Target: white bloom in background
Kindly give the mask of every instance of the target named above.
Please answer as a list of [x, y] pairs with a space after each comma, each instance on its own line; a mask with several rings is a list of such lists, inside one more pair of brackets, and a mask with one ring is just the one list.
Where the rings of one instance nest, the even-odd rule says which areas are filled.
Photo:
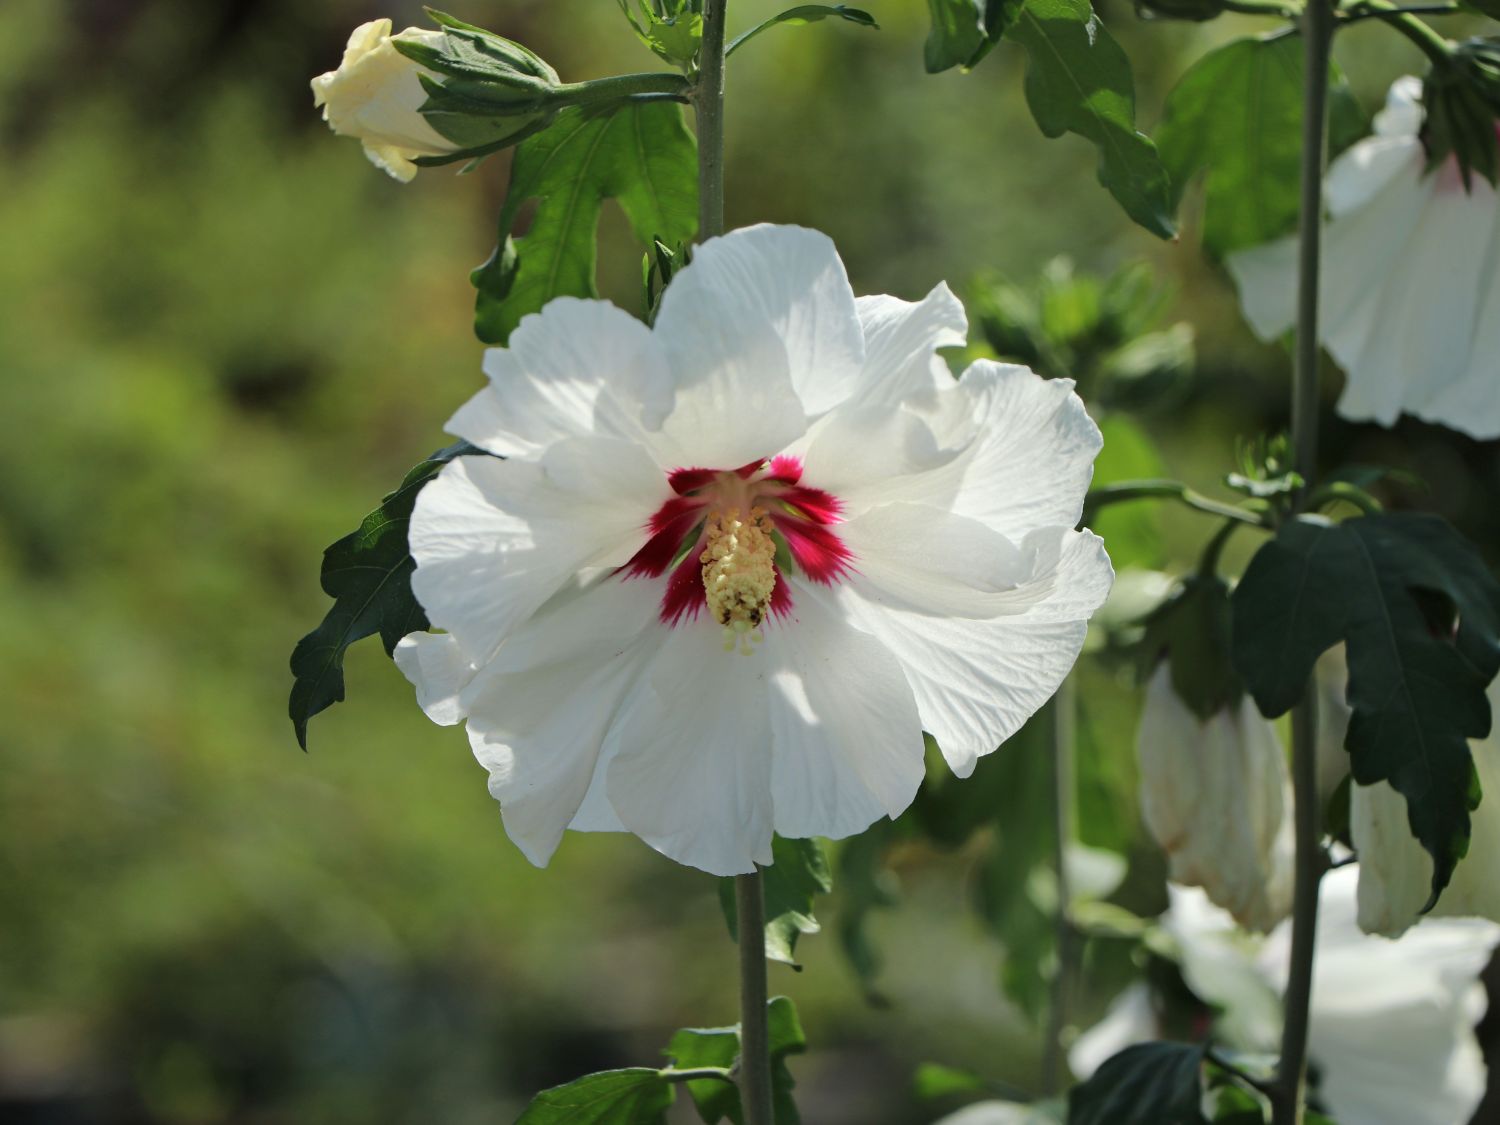
[[1199, 886], [1247, 927], [1266, 932], [1286, 916], [1291, 907], [1293, 838], [1288, 810], [1291, 806], [1290, 780], [1285, 755], [1273, 729], [1248, 695], [1204, 721], [1173, 690], [1169, 663], [1159, 664], [1148, 685], [1137, 738], [1142, 814], [1149, 831], [1169, 856], [1171, 879], [1184, 885]]
[[[1364, 934], [1356, 926], [1356, 870], [1345, 867], [1328, 873], [1322, 882], [1310, 1019], [1310, 1061], [1319, 1076], [1319, 1095], [1339, 1125], [1453, 1125], [1469, 1121], [1485, 1092], [1488, 1072], [1473, 1030], [1486, 1007], [1485, 990], [1477, 979], [1500, 940], [1500, 925], [1476, 919], [1431, 920], [1397, 943]], [[1184, 977], [1198, 998], [1225, 1011], [1215, 1026], [1220, 1040], [1237, 1049], [1252, 1052], [1274, 1051], [1279, 1034], [1279, 996], [1284, 988], [1290, 947], [1290, 922], [1262, 941], [1238, 931], [1231, 917], [1208, 902], [1200, 891], [1173, 887], [1171, 910], [1161, 921], [1182, 952]], [[1103, 1023], [1078, 1038], [1070, 1052], [1070, 1066], [1083, 1079], [1120, 1048], [1157, 1038], [1160, 1032], [1143, 985], [1136, 985], [1118, 999]]]
[[[1350, 795], [1350, 835], [1360, 862], [1358, 921], [1364, 932], [1396, 937], [1418, 922], [1431, 891], [1432, 859], [1410, 831], [1406, 800], [1385, 781], [1372, 786], [1353, 785]], [[1472, 814], [1469, 851], [1458, 865], [1429, 916], [1476, 916], [1500, 921], [1500, 736], [1493, 727], [1490, 737], [1469, 743], [1483, 793], [1480, 807]], [[1496, 679], [1487, 691], [1493, 715], [1500, 719], [1500, 681]]]
[[352, 33], [339, 68], [312, 79], [315, 105], [323, 108], [323, 116], [336, 134], [359, 138], [370, 161], [402, 182], [409, 182], [417, 172], [414, 157], [448, 155], [460, 147], [434, 130], [418, 110], [429, 98], [418, 77], [427, 71], [395, 49], [393, 39], [440, 45], [444, 38], [442, 32], [411, 27], [391, 37], [392, 20], [380, 19], [360, 25]]
[[934, 1125], [1063, 1125], [1066, 1113], [1065, 1107], [1059, 1103], [1026, 1104], [998, 1101], [984, 1101], [972, 1104], [942, 1118]]
[[965, 340], [964, 311], [944, 285], [916, 304], [885, 296], [855, 299], [831, 240], [812, 230], [761, 225], [704, 243], [667, 289], [653, 330], [606, 302], [559, 299], [521, 323], [506, 348], [487, 352], [488, 385], [450, 420], [448, 430], [499, 456], [458, 457], [419, 493], [410, 529], [414, 592], [440, 634], [414, 633], [395, 653], [434, 721], [464, 721], [511, 837], [535, 864], [548, 861], [565, 829], [631, 831], [671, 858], [723, 876], [771, 862], [771, 835], [844, 837], [908, 806], [924, 773], [922, 730], [932, 733], [958, 776], [1014, 732], [1055, 690], [1073, 663], [1113, 576], [1100, 539], [1075, 529], [1101, 437], [1067, 380], [1046, 381], [1024, 368], [980, 361], [955, 382], [935, 350]]
[[[1355, 144], [1333, 163], [1324, 185], [1328, 215], [1322, 261], [1321, 340], [1346, 372], [1347, 384], [1337, 408], [1344, 417], [1390, 425], [1404, 411], [1482, 439], [1500, 436], [1500, 275], [1500, 213], [1495, 190], [1478, 174], [1466, 192], [1454, 157], [1430, 172], [1419, 132], [1423, 121], [1421, 80], [1408, 76], [1393, 83], [1373, 135]], [[1226, 264], [1237, 281], [1247, 319], [1260, 337], [1272, 340], [1294, 325], [1296, 241], [1284, 240], [1231, 255]]]

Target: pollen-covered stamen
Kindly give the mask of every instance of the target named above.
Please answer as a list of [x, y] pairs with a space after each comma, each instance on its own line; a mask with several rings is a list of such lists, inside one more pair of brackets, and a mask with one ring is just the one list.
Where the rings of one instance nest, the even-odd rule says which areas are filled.
[[725, 628], [725, 649], [732, 650], [738, 642], [742, 652], [749, 653], [751, 641], [762, 639], [758, 631], [771, 603], [776, 583], [775, 546], [771, 536], [772, 525], [764, 509], [755, 506], [747, 515], [741, 510], [716, 510], [710, 513], [705, 527], [706, 545], [699, 558], [706, 602], [714, 619]]

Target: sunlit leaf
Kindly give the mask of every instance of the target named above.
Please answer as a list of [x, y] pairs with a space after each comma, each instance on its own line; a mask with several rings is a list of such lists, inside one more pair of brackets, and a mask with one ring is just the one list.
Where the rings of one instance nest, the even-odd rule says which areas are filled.
[[[1294, 230], [1297, 223], [1303, 90], [1303, 47], [1299, 37], [1241, 38], [1204, 56], [1186, 72], [1168, 97], [1155, 136], [1162, 160], [1171, 178], [1171, 211], [1175, 213], [1187, 186], [1200, 174], [1206, 183], [1202, 241], [1209, 254], [1218, 257], [1244, 247], [1261, 244]], [[1363, 132], [1366, 118], [1336, 69], [1330, 79], [1330, 146], [1336, 153]]]
[[[772, 1075], [773, 1107], [776, 1125], [799, 1125], [800, 1119], [792, 1095], [795, 1082], [787, 1066], [786, 1057], [806, 1051], [806, 1039], [792, 1002], [787, 997], [774, 997], [769, 1002], [767, 1015]], [[739, 1027], [679, 1030], [671, 1039], [667, 1052], [679, 1070], [706, 1067], [731, 1068], [739, 1052]], [[711, 1125], [727, 1119], [737, 1125], [744, 1125], [738, 1087], [716, 1080], [694, 1080], [685, 1083], [704, 1124]]]
[[358, 530], [332, 544], [325, 552], [321, 572], [322, 589], [336, 601], [317, 628], [298, 641], [290, 662], [295, 681], [289, 699], [289, 713], [300, 745], [306, 750], [309, 718], [346, 697], [342, 663], [349, 644], [378, 632], [388, 655], [405, 634], [428, 627], [427, 617], [411, 592], [410, 578], [415, 566], [407, 547], [407, 528], [418, 491], [456, 456], [483, 452], [463, 441], [436, 452], [409, 471], [397, 489], [385, 497], [379, 507], [364, 518]]
[[1136, 223], [1160, 237], [1171, 238], [1175, 231], [1168, 177], [1153, 142], [1135, 128], [1134, 79], [1128, 58], [1086, 0], [1020, 0], [1004, 28], [1005, 37], [1020, 44], [1028, 54], [1025, 93], [1034, 118], [1044, 134], [1054, 138], [1070, 132], [1092, 141], [1099, 150], [1098, 178]]
[[1484, 689], [1500, 669], [1500, 586], [1471, 545], [1440, 517], [1395, 513], [1352, 519], [1338, 525], [1305, 516], [1289, 522], [1254, 557], [1233, 597], [1233, 649], [1236, 666], [1265, 715], [1278, 717], [1300, 699], [1318, 655], [1342, 640], [1346, 645], [1349, 669], [1348, 700], [1353, 712], [1346, 740], [1354, 781], [1365, 786], [1386, 780], [1406, 798], [1411, 831], [1434, 858], [1433, 893], [1435, 899], [1468, 847], [1471, 811], [1479, 798], [1468, 740], [1486, 736], [1492, 721]]
[[932, 25], [924, 49], [925, 67], [929, 73], [936, 73], [958, 66], [970, 66], [982, 54], [988, 43], [985, 21], [986, 0], [928, 0]]
[[[773, 866], [763, 869], [766, 922], [766, 958], [800, 968], [793, 957], [798, 936], [819, 932], [820, 926], [813, 915], [815, 895], [828, 893], [832, 888], [832, 877], [824, 844], [818, 839], [788, 840], [776, 835], [773, 839]], [[732, 938], [738, 940], [737, 910], [734, 878], [724, 878], [719, 881], [720, 900]]]
[[662, 1125], [676, 1092], [654, 1069], [630, 1068], [592, 1074], [538, 1094], [514, 1125]]
[[[502, 344], [522, 318], [557, 296], [596, 297], [597, 228], [604, 199], [616, 198], [642, 246], [688, 244], [696, 233], [697, 211], [696, 145], [676, 104], [656, 102], [630, 105], [608, 115], [591, 116], [577, 108], [563, 113], [552, 126], [517, 147], [507, 195], [499, 220], [499, 242], [493, 256], [472, 275], [477, 288], [476, 333], [485, 343]], [[540, 200], [530, 226], [524, 236], [511, 235], [524, 204], [533, 198]]]

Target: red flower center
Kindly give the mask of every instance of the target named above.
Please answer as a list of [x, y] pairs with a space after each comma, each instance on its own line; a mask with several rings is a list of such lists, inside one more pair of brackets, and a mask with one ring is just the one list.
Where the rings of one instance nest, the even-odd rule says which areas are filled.
[[[645, 528], [649, 539], [623, 569], [629, 577], [659, 577], [670, 571], [660, 610], [661, 619], [671, 625], [694, 620], [705, 607], [716, 603], [704, 581], [723, 565], [724, 528], [746, 525], [757, 536], [767, 525], [775, 552], [770, 571], [774, 579], [766, 609], [773, 616], [784, 616], [792, 605], [784, 571], [790, 567], [813, 582], [830, 584], [847, 573], [852, 555], [832, 527], [841, 519], [841, 502], [826, 491], [801, 485], [802, 465], [796, 457], [780, 456], [733, 469], [679, 468], [667, 476], [674, 495], [659, 508]], [[752, 607], [736, 617], [758, 626], [759, 610]], [[719, 624], [731, 624], [721, 613]]]

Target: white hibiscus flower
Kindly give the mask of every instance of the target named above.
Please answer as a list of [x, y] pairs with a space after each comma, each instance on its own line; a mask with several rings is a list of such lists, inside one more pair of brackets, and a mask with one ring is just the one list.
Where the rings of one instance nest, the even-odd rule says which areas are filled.
[[1148, 683], [1137, 738], [1142, 819], [1170, 860], [1170, 877], [1178, 883], [1204, 887], [1212, 901], [1228, 909], [1243, 926], [1266, 932], [1289, 914], [1292, 896], [1294, 839], [1289, 812], [1293, 801], [1286, 756], [1274, 729], [1247, 694], [1203, 720], [1174, 691], [1169, 662], [1162, 661]]
[[312, 79], [315, 104], [336, 134], [359, 138], [370, 161], [399, 181], [408, 182], [416, 175], [415, 157], [448, 155], [460, 147], [436, 131], [418, 110], [429, 99], [419, 76], [437, 77], [396, 50], [393, 40], [401, 39], [438, 47], [445, 37], [438, 31], [410, 27], [393, 37], [391, 19], [378, 19], [358, 26], [351, 35], [339, 68]]
[[[1374, 134], [1351, 147], [1333, 163], [1324, 185], [1328, 211], [1321, 280], [1322, 341], [1346, 372], [1347, 383], [1337, 408], [1346, 418], [1392, 424], [1403, 411], [1483, 439], [1500, 436], [1500, 274], [1500, 214], [1495, 190], [1477, 174], [1466, 192], [1454, 157], [1430, 171], [1422, 140], [1421, 81], [1408, 75], [1391, 86], [1385, 110], [1376, 116]], [[1237, 281], [1246, 317], [1259, 336], [1273, 340], [1294, 324], [1296, 246], [1290, 239], [1230, 255], [1226, 265]]]
[[445, 725], [463, 721], [512, 838], [535, 864], [547, 862], [566, 829], [631, 831], [671, 858], [725, 876], [771, 862], [771, 835], [844, 837], [908, 806], [924, 773], [922, 730], [936, 736], [953, 771], [963, 777], [1051, 696], [1073, 663], [1113, 576], [1100, 539], [1075, 529], [1101, 437], [1068, 381], [1045, 381], [1025, 368], [978, 362], [956, 384], [935, 350], [965, 340], [965, 314], [945, 285], [915, 304], [884, 296], [855, 299], [831, 240], [809, 230], [761, 225], [706, 242], [667, 290], [653, 331], [606, 302], [559, 299], [521, 323], [507, 348], [487, 353], [489, 384], [452, 418], [447, 429], [495, 455], [456, 458], [419, 494], [410, 529], [414, 592], [440, 634], [414, 633], [395, 652], [429, 716]]
[[[1398, 942], [1362, 934], [1356, 922], [1356, 870], [1342, 867], [1322, 879], [1310, 1021], [1310, 1062], [1319, 1079], [1318, 1096], [1339, 1125], [1452, 1125], [1470, 1120], [1487, 1087], [1487, 1070], [1473, 1029], [1486, 1010], [1485, 988], [1477, 979], [1500, 939], [1500, 925], [1476, 919], [1433, 919]], [[1244, 933], [1198, 890], [1171, 887], [1171, 909], [1161, 922], [1179, 949], [1185, 981], [1200, 999], [1222, 1010], [1215, 1033], [1232, 1047], [1249, 1052], [1275, 1051], [1279, 1034], [1278, 998], [1285, 986], [1290, 945], [1290, 922], [1262, 940]], [[1159, 1037], [1157, 1020], [1145, 983], [1124, 992], [1101, 1023], [1078, 1038], [1070, 1052], [1070, 1064], [1081, 1079], [1122, 1048]]]

